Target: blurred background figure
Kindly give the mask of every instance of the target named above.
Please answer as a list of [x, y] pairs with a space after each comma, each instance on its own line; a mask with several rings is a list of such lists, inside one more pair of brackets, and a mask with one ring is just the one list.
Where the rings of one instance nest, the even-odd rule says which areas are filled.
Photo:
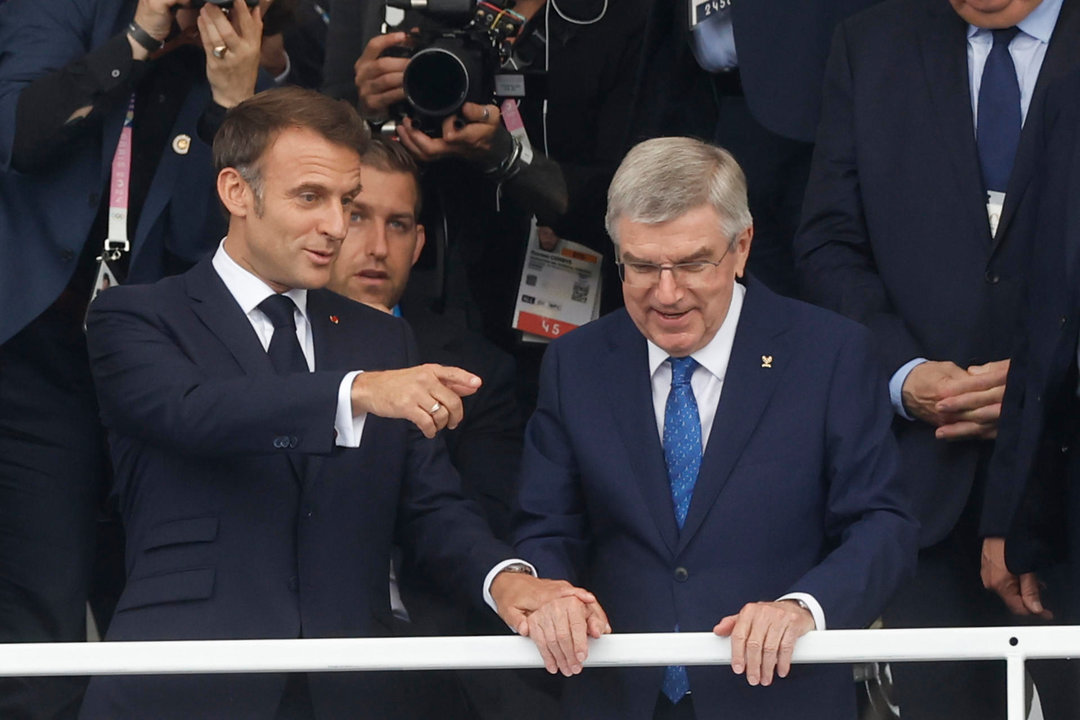
[[796, 292], [791, 249], [808, 174], [821, 102], [820, 89], [831, 36], [837, 22], [877, 0], [653, 0], [638, 73], [638, 92], [634, 110], [633, 139], [684, 134], [704, 139], [730, 150], [746, 173], [755, 228], [754, 246], [749, 263], [750, 271], [775, 291], [793, 297]]
[[[0, 642], [80, 641], [86, 639], [86, 603], [95, 549], [95, 529], [108, 483], [106, 450], [88, 365], [83, 319], [91, 294], [120, 280], [149, 281], [187, 267], [213, 246], [225, 227], [214, 189], [209, 143], [226, 110], [253, 94], [258, 79], [264, 11], [239, 5], [228, 16], [212, 4], [195, 11], [183, 0], [11, 0], [0, 7], [0, 305], [5, 309], [0, 320]], [[0, 718], [72, 717], [86, 681], [75, 677], [0, 681]], [[102, 524], [109, 541], [93, 577], [106, 586], [97, 605], [99, 626], [106, 624], [122, 578], [122, 551], [115, 526]], [[108, 264], [98, 262], [109, 240]]]
[[[439, 267], [434, 293], [446, 309], [463, 313], [466, 324], [515, 357], [518, 364], [519, 395], [526, 410], [534, 403], [541, 346], [521, 343], [521, 334], [511, 327], [527, 242], [533, 225], [550, 228], [546, 248], [557, 246], [559, 237], [574, 241], [606, 254], [605, 308], [619, 305], [616, 276], [602, 221], [606, 185], [626, 148], [628, 119], [644, 18], [643, 0], [609, 5], [603, 0], [563, 0], [557, 3], [529, 0], [514, 4], [513, 23], [520, 28], [504, 38], [505, 56], [498, 74], [513, 76], [514, 88], [496, 87], [499, 104], [491, 97], [476, 98], [437, 121], [428, 120], [427, 134], [417, 127], [415, 107], [404, 107], [403, 73], [410, 60], [405, 56], [431, 41], [433, 30], [462, 27], [465, 23], [431, 11], [407, 13], [399, 31], [370, 38], [359, 57], [353, 55], [355, 85], [361, 114], [384, 131], [394, 127], [403, 144], [421, 164], [429, 256], [420, 259], [420, 267]], [[344, 61], [334, 39], [346, 35], [343, 18], [335, 5], [326, 59]], [[359, 35], [371, 30], [362, 17], [357, 17]], [[335, 87], [328, 65], [325, 86]]]
[[[921, 523], [920, 560], [916, 577], [900, 591], [884, 615], [886, 627], [923, 627], [1010, 624], [1016, 621], [980, 587], [978, 525], [986, 476], [1020, 314], [1026, 262], [1037, 219], [1022, 202], [1037, 171], [1034, 141], [1043, 122], [1041, 105], [1046, 86], [1080, 61], [1080, 4], [1072, 0], [889, 0], [844, 22], [836, 35], [826, 74], [822, 118], [796, 251], [799, 277], [808, 299], [856, 319], [872, 329], [895, 411], [894, 428], [901, 448], [903, 479]], [[1004, 668], [998, 663], [895, 664], [892, 669], [904, 719], [942, 718], [1004, 718]], [[1031, 665], [1048, 718], [1076, 710], [1076, 682], [1060, 672], [1038, 673], [1039, 663]]]

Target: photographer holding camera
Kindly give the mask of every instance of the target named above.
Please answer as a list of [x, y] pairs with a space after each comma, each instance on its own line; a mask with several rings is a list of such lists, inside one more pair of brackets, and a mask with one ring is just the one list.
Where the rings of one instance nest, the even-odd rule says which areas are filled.
[[[425, 48], [439, 49], [449, 34], [460, 30], [465, 11], [453, 16], [449, 8], [470, 3], [429, 2], [423, 13], [409, 11], [400, 27], [420, 29], [373, 37], [354, 66], [361, 114], [374, 124], [395, 118], [401, 144], [426, 165], [424, 180], [425, 205], [443, 216], [424, 222], [428, 229], [446, 227], [448, 259], [446, 303], [479, 312], [470, 318], [471, 325], [517, 358], [522, 406], [532, 408], [541, 347], [523, 344], [511, 325], [524, 254], [534, 216], [545, 248], [552, 249], [561, 237], [584, 244], [605, 254], [605, 277], [614, 279], [614, 268], [602, 223], [606, 186], [626, 148], [628, 118], [643, 24], [644, 3], [636, 1], [609, 8], [606, 0], [521, 0], [515, 4], [478, 2], [470, 4], [478, 14], [486, 8], [502, 23], [511, 15], [521, 27], [508, 41], [510, 49], [498, 73], [520, 79], [516, 93], [498, 87], [477, 92], [474, 72], [469, 78], [470, 100], [437, 122], [416, 107], [425, 88], [435, 94], [447, 81], [435, 71], [407, 98], [407, 70]], [[605, 298], [617, 305], [617, 283], [606, 281]]]
[[[224, 232], [210, 160], [210, 142], [227, 109], [252, 95], [256, 89], [266, 2], [254, 8], [240, 1], [229, 11], [215, 0], [197, 10], [190, 0], [9, 0], [0, 7], [0, 308], [0, 503], [0, 642], [85, 641], [88, 587], [114, 575], [122, 578], [122, 550], [113, 547], [94, 571], [95, 536], [108, 478], [106, 448], [91, 380], [82, 326], [87, 304], [96, 292], [126, 279], [144, 283], [184, 269], [206, 253]], [[43, 678], [0, 681], [0, 718], [69, 718], [77, 709], [85, 678]], [[99, 626], [108, 621], [109, 598], [120, 590], [108, 587]]]

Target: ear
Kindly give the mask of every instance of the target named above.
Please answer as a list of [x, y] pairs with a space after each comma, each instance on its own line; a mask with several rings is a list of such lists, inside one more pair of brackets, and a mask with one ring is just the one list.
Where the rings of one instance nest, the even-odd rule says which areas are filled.
[[217, 179], [217, 189], [220, 200], [230, 215], [237, 217], [246, 217], [254, 212], [254, 197], [250, 187], [235, 168], [227, 167], [219, 172]]
[[735, 273], [737, 278], [743, 278], [748, 257], [752, 241], [754, 230], [752, 224], [740, 234], [736, 242], [736, 246], [733, 251], [736, 256], [736, 260]]
[[416, 227], [416, 242], [411, 263], [414, 266], [420, 257], [426, 241], [425, 230], [423, 225], [418, 224]]

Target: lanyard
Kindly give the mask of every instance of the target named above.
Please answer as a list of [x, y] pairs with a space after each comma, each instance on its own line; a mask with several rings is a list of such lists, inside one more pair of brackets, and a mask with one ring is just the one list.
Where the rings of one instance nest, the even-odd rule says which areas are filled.
[[132, 93], [124, 120], [120, 138], [112, 161], [107, 236], [103, 247], [101, 260], [116, 261], [131, 250], [128, 234], [129, 188], [131, 173], [134, 108], [135, 97]]

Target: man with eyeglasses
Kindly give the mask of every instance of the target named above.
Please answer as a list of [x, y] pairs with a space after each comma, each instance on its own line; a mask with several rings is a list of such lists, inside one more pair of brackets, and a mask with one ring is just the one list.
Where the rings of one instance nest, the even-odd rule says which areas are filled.
[[[538, 407], [526, 431], [515, 550], [544, 577], [567, 579], [593, 590], [599, 605], [559, 599], [541, 606], [517, 629], [535, 640], [550, 671], [576, 676], [564, 687], [564, 718], [854, 718], [855, 702], [849, 666], [790, 667], [795, 640], [811, 629], [863, 627], [873, 620], [913, 567], [918, 528], [895, 481], [898, 454], [889, 430], [891, 407], [864, 329], [832, 313], [777, 296], [744, 272], [753, 234], [743, 173], [728, 152], [688, 138], [661, 138], [641, 143], [626, 156], [608, 191], [607, 228], [616, 245], [626, 307], [553, 343], [544, 358]], [[588, 650], [586, 637], [608, 632], [712, 632], [732, 639], [732, 673], [721, 667], [582, 668]]]

